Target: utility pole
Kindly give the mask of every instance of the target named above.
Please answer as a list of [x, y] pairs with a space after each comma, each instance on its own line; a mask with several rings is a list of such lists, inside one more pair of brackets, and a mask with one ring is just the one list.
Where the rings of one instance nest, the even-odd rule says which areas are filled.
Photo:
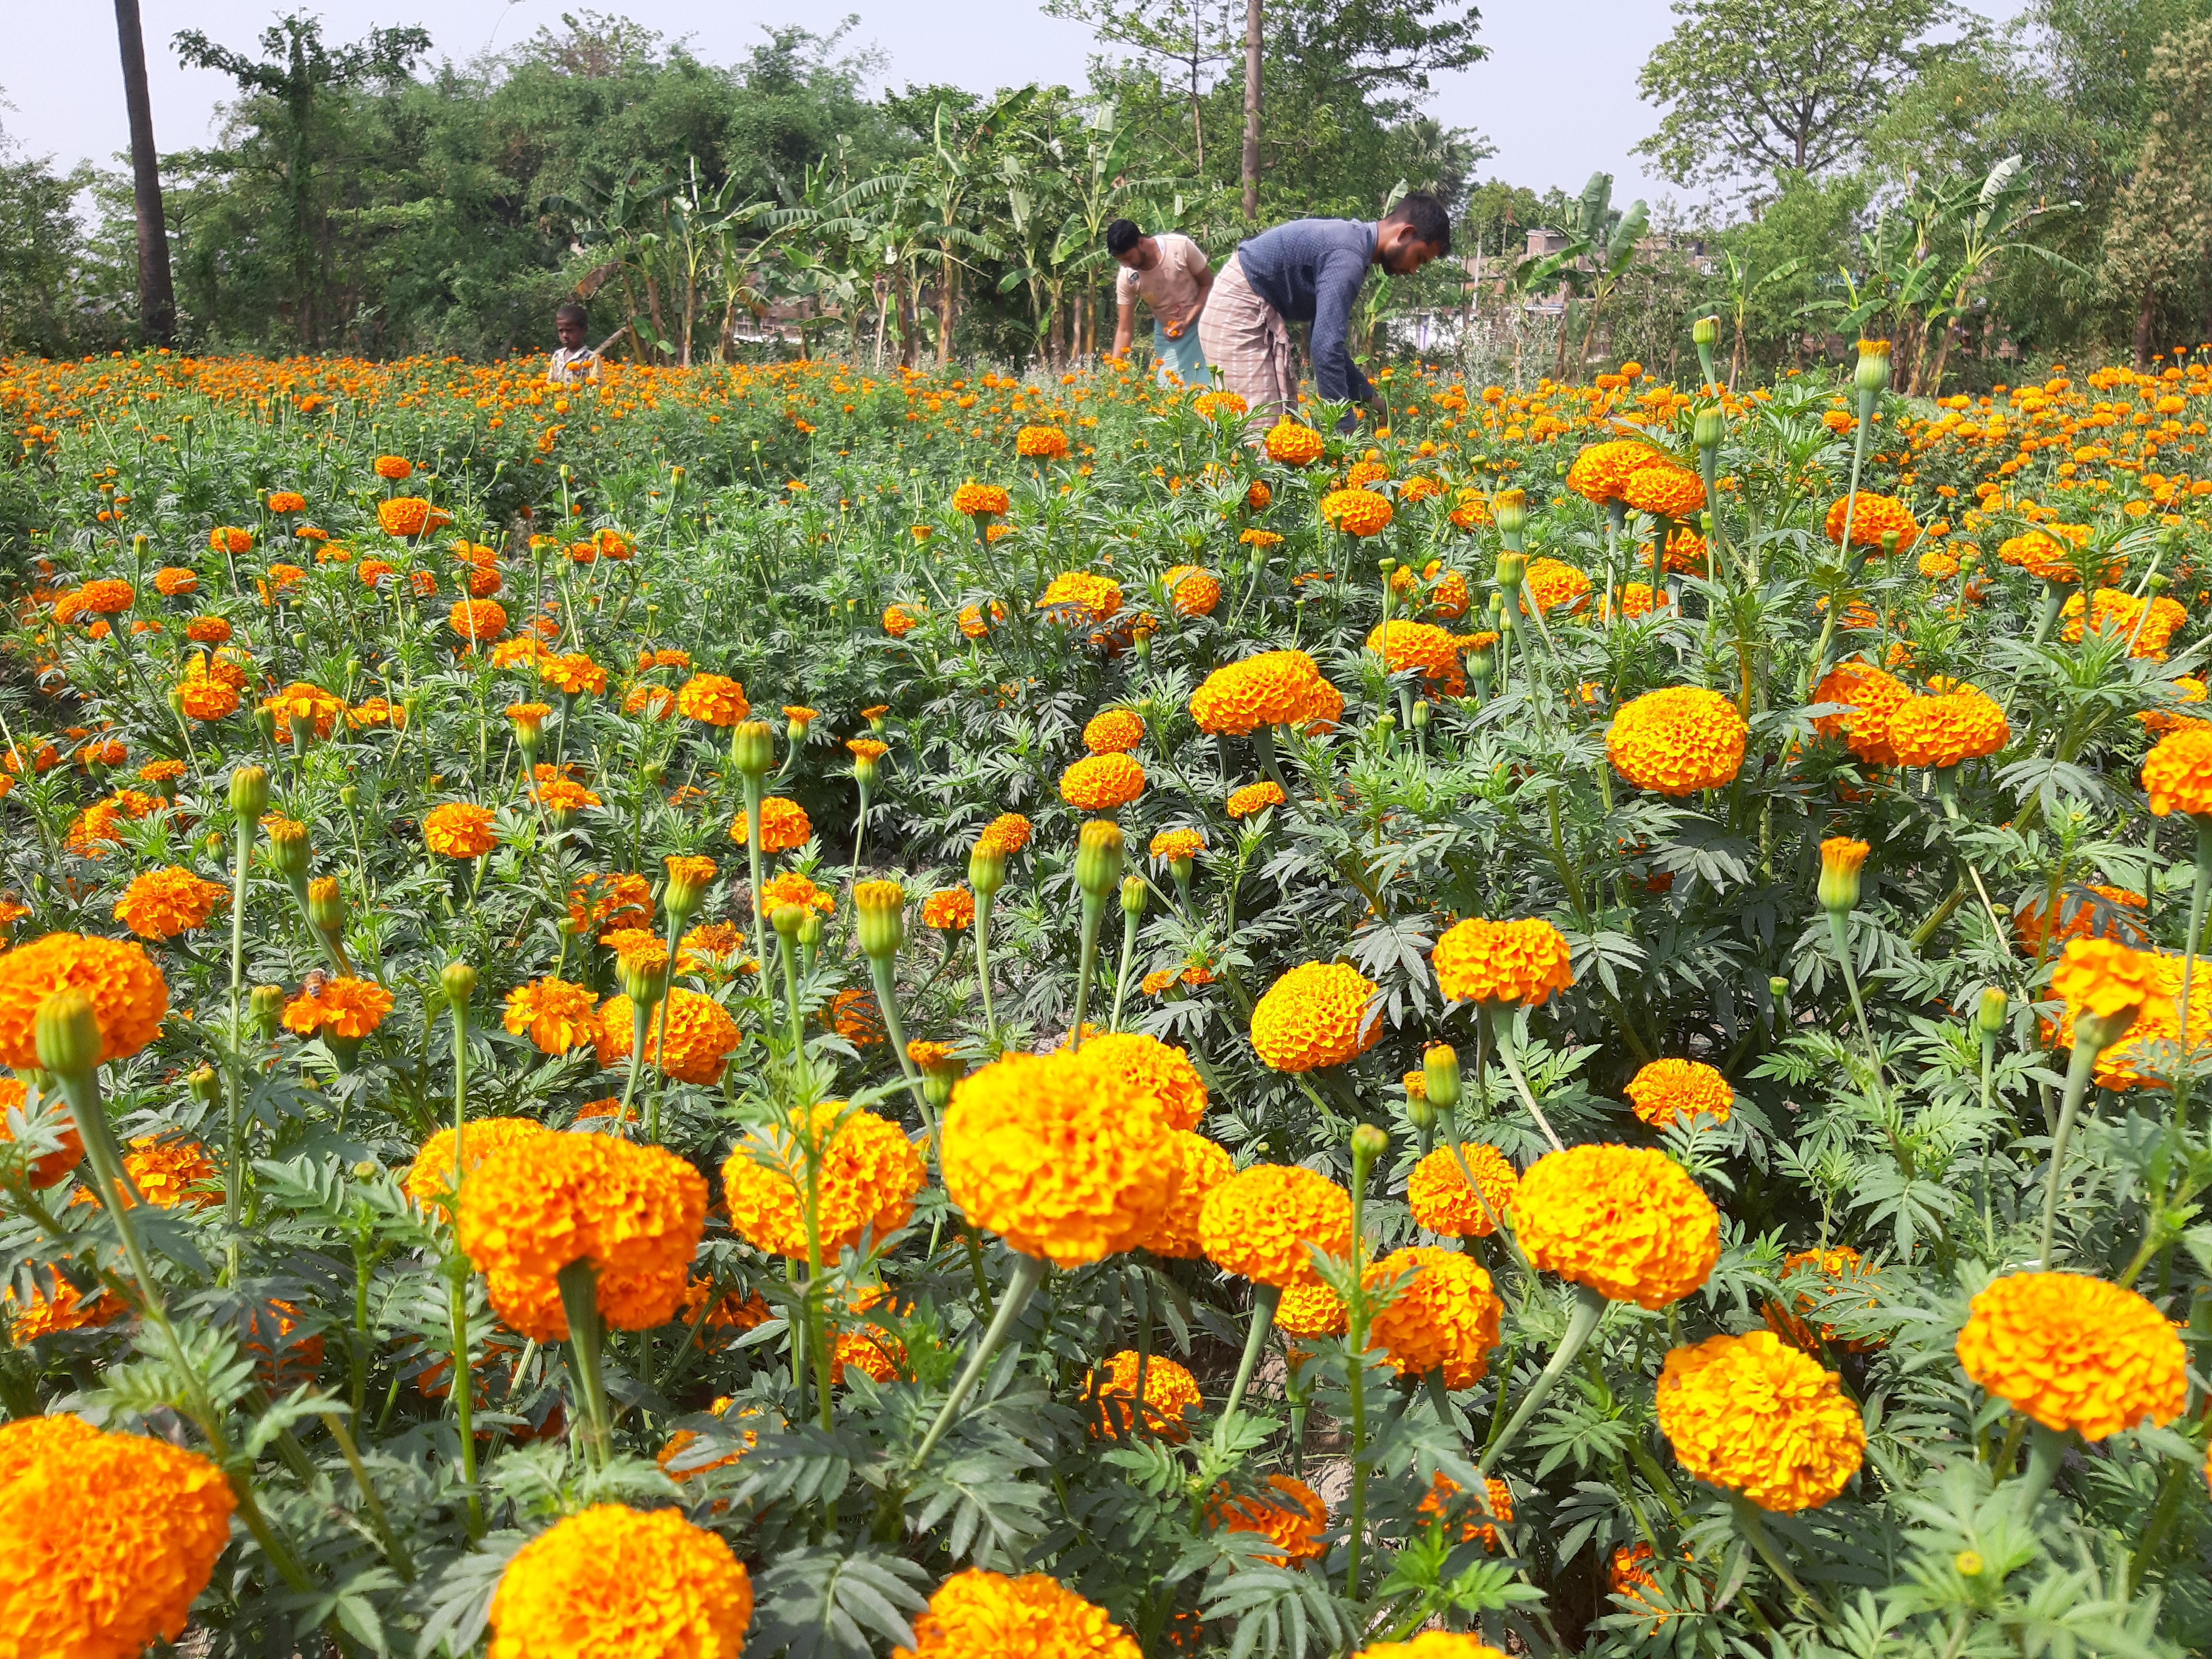
[[1260, 133], [1261, 106], [1261, 71], [1263, 0], [1246, 0], [1245, 56], [1245, 124], [1243, 143], [1243, 213], [1247, 222], [1255, 223], [1259, 215]]
[[114, 0], [126, 101], [134, 177], [134, 197], [141, 325], [147, 340], [158, 346], [175, 343], [175, 305], [163, 205], [150, 110], [150, 100], [138, 0]]

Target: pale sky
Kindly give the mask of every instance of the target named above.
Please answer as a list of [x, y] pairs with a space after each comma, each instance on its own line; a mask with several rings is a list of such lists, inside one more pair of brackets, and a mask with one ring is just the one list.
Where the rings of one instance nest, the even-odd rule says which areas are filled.
[[[1540, 191], [1555, 185], [1573, 191], [1596, 169], [1616, 174], [1615, 199], [1667, 194], [1665, 181], [1646, 177], [1630, 148], [1656, 125], [1655, 112], [1637, 99], [1637, 70], [1674, 21], [1664, 0], [1498, 0], [1480, 9], [1488, 60], [1439, 82], [1430, 112], [1448, 124], [1475, 129], [1498, 152], [1476, 172]], [[1081, 86], [1091, 37], [1082, 27], [1043, 16], [1034, 0], [834, 0], [810, 6], [788, 0], [599, 0], [591, 9], [626, 15], [670, 36], [691, 35], [694, 52], [713, 62], [735, 60], [768, 25], [801, 22], [820, 30], [848, 9], [861, 16], [852, 40], [878, 46], [890, 59], [882, 79], [892, 85], [941, 81], [986, 91], [1031, 80]], [[0, 127], [26, 149], [67, 165], [88, 158], [106, 165], [128, 143], [112, 9], [84, 0], [20, 0], [9, 28], [10, 52], [0, 67]], [[142, 0], [157, 143], [166, 151], [208, 143], [216, 136], [216, 106], [234, 91], [224, 76], [179, 69], [168, 43], [177, 30], [196, 26], [221, 43], [246, 51], [281, 9], [268, 0]], [[325, 39], [349, 42], [371, 26], [420, 24], [430, 31], [438, 55], [465, 61], [489, 45], [510, 46], [584, 3], [568, 0], [297, 0], [324, 17]], [[2008, 14], [2021, 0], [1972, 0], [1978, 10]]]

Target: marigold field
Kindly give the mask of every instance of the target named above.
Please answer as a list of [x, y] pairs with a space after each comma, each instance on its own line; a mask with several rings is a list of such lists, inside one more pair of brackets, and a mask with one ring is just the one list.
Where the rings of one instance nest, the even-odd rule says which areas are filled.
[[1, 1359], [0, 1655], [241, 1654], [974, 1659], [1187, 1655], [2170, 1656], [2212, 1649], [2204, 1362], [2212, 1322], [2208, 926], [2212, 800], [2203, 619], [2212, 604], [2212, 361], [2082, 373], [1932, 403], [1893, 393], [1881, 341], [1837, 368], [1723, 394], [1698, 324], [1705, 386], [1669, 387], [1628, 363], [1588, 386], [1505, 391], [1407, 362], [1346, 436], [1330, 406], [1281, 423], [1114, 363], [1068, 377], [866, 375], [830, 364], [611, 372], [599, 386], [545, 386], [541, 362], [115, 359], [0, 364], [9, 611], [0, 669], [0, 1108]]

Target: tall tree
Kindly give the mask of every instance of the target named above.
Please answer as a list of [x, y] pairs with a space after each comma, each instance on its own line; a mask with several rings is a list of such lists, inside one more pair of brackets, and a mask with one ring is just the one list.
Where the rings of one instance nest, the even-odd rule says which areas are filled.
[[1257, 222], [1263, 70], [1263, 0], [1247, 0], [1245, 46], [1244, 125], [1241, 162], [1243, 216], [1247, 222]]
[[2112, 290], [2134, 306], [2133, 348], [2138, 370], [2148, 368], [2160, 311], [2184, 307], [2195, 338], [2208, 279], [2212, 277], [2212, 20], [2172, 32], [2156, 46], [2144, 81], [2157, 101], [2134, 173], [2121, 192], [2106, 232], [2103, 276]]
[[173, 345], [175, 336], [175, 305], [157, 153], [153, 133], [150, 99], [138, 0], [115, 0], [117, 25], [128, 117], [132, 163], [141, 326], [148, 340], [158, 345]]
[[259, 62], [212, 41], [199, 30], [185, 30], [173, 36], [173, 46], [184, 65], [217, 70], [232, 77], [243, 93], [272, 97], [283, 106], [289, 132], [287, 173], [295, 328], [302, 344], [322, 343], [319, 300], [317, 222], [320, 216], [313, 180], [321, 107], [331, 94], [370, 82], [401, 80], [432, 46], [429, 34], [419, 27], [374, 28], [358, 43], [334, 49], [325, 46], [319, 17], [297, 12], [284, 16], [259, 36], [264, 59]]
[[1242, 52], [1242, 24], [1237, 19], [1236, 0], [1044, 0], [1043, 9], [1049, 15], [1088, 25], [1100, 41], [1125, 49], [1182, 88], [1188, 100], [1192, 119], [1194, 171], [1206, 172], [1203, 112], [1206, 88], [1223, 65]]
[[1931, 33], [1960, 20], [1949, 0], [1674, 0], [1675, 28], [1649, 56], [1638, 76], [1640, 95], [1664, 110], [1658, 131], [1638, 145], [1671, 181], [1685, 185], [1738, 182], [1754, 189], [1787, 174], [1820, 175], [1851, 161], [1902, 79], [1916, 70]]

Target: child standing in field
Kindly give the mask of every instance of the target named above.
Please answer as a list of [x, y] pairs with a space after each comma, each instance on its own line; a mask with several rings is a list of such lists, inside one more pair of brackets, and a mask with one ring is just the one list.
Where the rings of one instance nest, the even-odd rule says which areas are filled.
[[560, 345], [550, 358], [545, 379], [549, 384], [566, 386], [582, 381], [595, 382], [599, 379], [600, 362], [598, 351], [584, 344], [588, 329], [588, 315], [583, 306], [572, 302], [560, 306], [556, 313], [556, 329]]

